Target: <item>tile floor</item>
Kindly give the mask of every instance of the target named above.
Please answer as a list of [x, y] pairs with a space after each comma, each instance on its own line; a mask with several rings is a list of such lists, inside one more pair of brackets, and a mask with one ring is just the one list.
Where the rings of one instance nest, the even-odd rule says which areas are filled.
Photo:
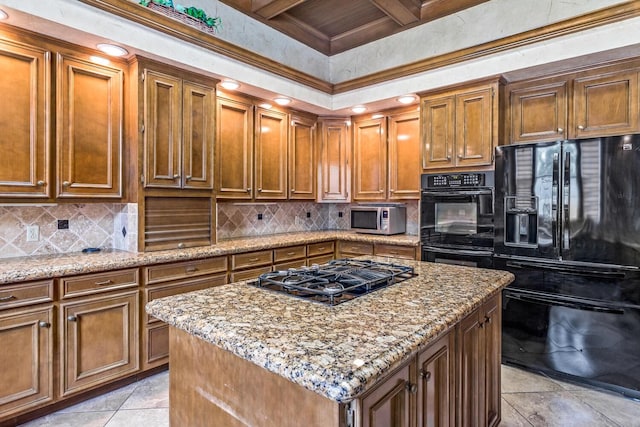
[[[502, 366], [502, 427], [556, 426], [561, 427], [579, 426], [583, 427], [594, 426], [601, 427], [610, 426], [627, 427], [640, 426], [640, 403], [609, 392], [595, 390], [572, 384], [562, 382], [507, 366]], [[52, 426], [59, 427], [168, 427], [168, 371], [161, 373], [107, 394], [22, 425], [30, 427]]]

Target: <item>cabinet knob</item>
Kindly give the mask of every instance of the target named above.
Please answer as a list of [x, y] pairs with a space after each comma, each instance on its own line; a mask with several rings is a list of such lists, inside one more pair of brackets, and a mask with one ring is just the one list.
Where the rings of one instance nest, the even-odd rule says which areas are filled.
[[185, 178], [187, 179], [185, 180], [191, 180], [192, 178], [192, 176], [191, 175], [187, 175]]
[[41, 180], [40, 180], [35, 183], [39, 186], [43, 186], [45, 185], [45, 181]]
[[420, 377], [426, 381], [429, 381], [431, 377], [431, 372], [429, 371], [421, 371], [420, 375], [422, 376]]
[[185, 247], [184, 243], [180, 242], [182, 243], [178, 243], [177, 247], [180, 249], [183, 249]]
[[41, 321], [38, 323], [39, 327], [44, 328], [48, 328], [52, 325], [48, 322], [44, 321]]
[[293, 187], [291, 190], [291, 192], [295, 192], [296, 191]]
[[251, 187], [249, 187], [246, 189], [247, 193], [250, 193], [251, 191]]
[[491, 324], [492, 320], [492, 318], [488, 316], [485, 316], [485, 322], [483, 323], [487, 324]]
[[180, 178], [180, 175], [178, 174], [174, 174], [173, 177], [174, 180]]
[[73, 315], [69, 315], [67, 318], [68, 321], [73, 322], [77, 322], [78, 319], [77, 316]]
[[418, 388], [417, 384], [414, 384], [408, 381], [407, 381], [405, 385], [405, 389], [412, 394], [416, 394], [418, 390]]
[[578, 125], [577, 128], [581, 130], [584, 130], [584, 126], [582, 125]]
[[262, 188], [258, 188], [257, 192], [258, 190], [258, 192], [262, 192]]
[[447, 155], [446, 159], [449, 160], [451, 160], [451, 156], [449, 155]]
[[457, 157], [459, 159], [463, 159], [464, 158], [462, 154], [458, 154]]
[[63, 181], [62, 186], [64, 187], [68, 187], [72, 184], [68, 181]]
[[8, 296], [4, 296], [0, 297], [0, 302], [4, 302], [12, 300], [15, 298], [13, 295], [6, 295]]
[[565, 130], [562, 128], [558, 128], [557, 131], [559, 133], [561, 133]]

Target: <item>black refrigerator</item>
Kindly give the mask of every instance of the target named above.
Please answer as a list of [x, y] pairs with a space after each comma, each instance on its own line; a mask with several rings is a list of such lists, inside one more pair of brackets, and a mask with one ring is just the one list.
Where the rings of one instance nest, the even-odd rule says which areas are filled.
[[549, 375], [608, 388], [636, 398], [640, 398], [640, 135], [621, 136], [506, 146], [496, 148], [494, 268], [512, 271], [517, 279], [503, 291], [503, 317], [502, 346], [503, 362], [542, 372]]

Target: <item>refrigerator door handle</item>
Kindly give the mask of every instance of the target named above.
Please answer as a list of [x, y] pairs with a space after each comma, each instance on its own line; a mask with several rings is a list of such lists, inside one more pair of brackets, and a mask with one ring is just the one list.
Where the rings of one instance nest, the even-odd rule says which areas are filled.
[[552, 245], [555, 249], [557, 246], [557, 232], [558, 234], [557, 225], [558, 206], [559, 190], [559, 153], [553, 153], [553, 164], [552, 187], [552, 203], [551, 210], [552, 226]]
[[570, 184], [571, 178], [570, 174], [571, 170], [570, 165], [570, 153], [565, 151], [563, 182], [563, 244], [562, 246], [564, 250], [570, 249], [570, 232], [569, 228], [570, 220]]
[[592, 304], [587, 304], [577, 301], [573, 302], [535, 295], [523, 295], [518, 293], [507, 292], [503, 293], [506, 298], [516, 299], [525, 302], [538, 303], [555, 306], [560, 306], [574, 309], [598, 312], [603, 313], [623, 315], [624, 314], [624, 310], [620, 308], [615, 308]]
[[519, 261], [507, 261], [505, 266], [517, 269], [532, 268], [543, 270], [553, 271], [555, 272], [580, 276], [605, 279], [623, 279], [627, 277], [626, 273], [619, 271], [611, 271], [585, 270], [577, 268], [572, 268], [568, 266], [557, 266], [533, 262]]

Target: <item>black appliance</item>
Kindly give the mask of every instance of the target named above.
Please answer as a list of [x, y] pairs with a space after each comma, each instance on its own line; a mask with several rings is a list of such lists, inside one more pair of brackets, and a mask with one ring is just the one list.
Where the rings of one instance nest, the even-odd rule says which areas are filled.
[[368, 260], [340, 259], [330, 261], [326, 264], [287, 270], [270, 272], [260, 275], [257, 281], [249, 282], [249, 284], [270, 290], [329, 305], [336, 305], [375, 291], [416, 276], [414, 268], [410, 266], [388, 263], [376, 262]]
[[497, 147], [496, 152], [496, 176], [494, 268], [512, 271], [517, 278], [503, 292], [502, 358], [504, 362], [564, 378], [608, 388], [635, 397], [640, 396], [640, 135], [621, 136]]
[[494, 232], [493, 188], [494, 184], [494, 171], [483, 172], [448, 174], [422, 174], [421, 179], [421, 215], [420, 230], [423, 261], [438, 262], [488, 268], [492, 267], [492, 256]]

